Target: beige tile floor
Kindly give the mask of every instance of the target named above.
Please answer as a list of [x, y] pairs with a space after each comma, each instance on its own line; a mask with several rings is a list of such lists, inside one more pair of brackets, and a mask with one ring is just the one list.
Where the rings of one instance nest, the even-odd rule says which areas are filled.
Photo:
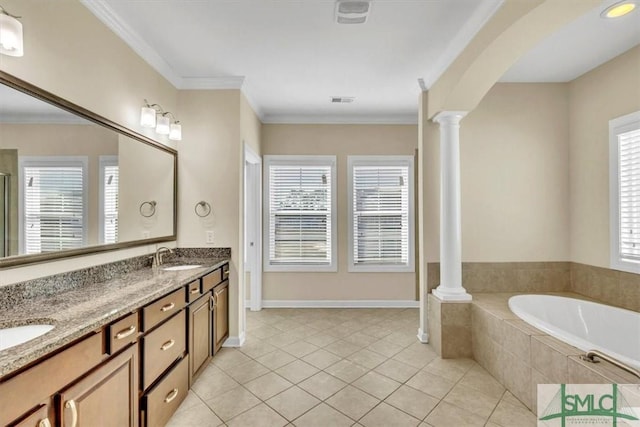
[[418, 309], [265, 309], [259, 312], [247, 312], [247, 341], [241, 349], [222, 349], [194, 384], [188, 396], [167, 426], [232, 426], [269, 427], [273, 426], [330, 427], [348, 426], [383, 427], [401, 426], [440, 427], [485, 426], [521, 427], [536, 426], [535, 416], [477, 363], [469, 359], [444, 360], [437, 357], [432, 347], [417, 342]]

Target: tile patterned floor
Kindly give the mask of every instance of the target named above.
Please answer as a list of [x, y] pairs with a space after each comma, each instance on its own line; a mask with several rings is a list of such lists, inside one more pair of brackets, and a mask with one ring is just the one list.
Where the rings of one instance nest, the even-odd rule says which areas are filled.
[[376, 427], [406, 426], [439, 427], [489, 426], [518, 427], [536, 426], [536, 418], [531, 412], [472, 359], [445, 360], [438, 358], [431, 346], [417, 342], [418, 309], [265, 309], [259, 312], [247, 312], [247, 342], [239, 349], [224, 348], [195, 382], [187, 397], [167, 426], [211, 427], [224, 426], [269, 427], [273, 426], [326, 427], [353, 426]]

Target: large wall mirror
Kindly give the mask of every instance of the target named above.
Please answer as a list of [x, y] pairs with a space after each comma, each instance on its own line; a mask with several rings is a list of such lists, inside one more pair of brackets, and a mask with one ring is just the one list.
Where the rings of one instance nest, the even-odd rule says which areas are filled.
[[177, 151], [167, 147], [5, 73], [0, 71], [0, 268], [171, 240], [176, 238], [176, 181]]

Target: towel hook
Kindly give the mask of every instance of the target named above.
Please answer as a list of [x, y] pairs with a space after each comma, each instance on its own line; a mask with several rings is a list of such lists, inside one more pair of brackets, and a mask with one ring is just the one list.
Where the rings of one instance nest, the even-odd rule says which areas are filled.
[[[146, 201], [141, 204], [139, 208], [140, 214], [145, 217], [150, 217], [154, 215], [155, 214], [157, 202], [154, 200], [150, 201]], [[144, 208], [148, 205], [146, 209]]]
[[211, 207], [209, 203], [205, 201], [201, 201], [197, 203], [196, 204], [194, 210], [197, 216], [203, 218], [207, 216], [211, 213]]

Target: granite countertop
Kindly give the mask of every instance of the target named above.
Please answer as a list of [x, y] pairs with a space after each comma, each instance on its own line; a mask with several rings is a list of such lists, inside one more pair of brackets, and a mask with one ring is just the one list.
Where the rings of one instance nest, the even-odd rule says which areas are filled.
[[[2, 311], [0, 327], [9, 327], [30, 324], [51, 324], [55, 326], [53, 330], [35, 339], [0, 352], [0, 377], [7, 375], [72, 342], [93, 331], [97, 330], [111, 322], [214, 270], [230, 260], [227, 258], [180, 258], [164, 264], [159, 268], [146, 267], [126, 273], [118, 278], [24, 301]], [[193, 265], [198, 264], [202, 267], [179, 271], [163, 271], [162, 267], [185, 264]]]

